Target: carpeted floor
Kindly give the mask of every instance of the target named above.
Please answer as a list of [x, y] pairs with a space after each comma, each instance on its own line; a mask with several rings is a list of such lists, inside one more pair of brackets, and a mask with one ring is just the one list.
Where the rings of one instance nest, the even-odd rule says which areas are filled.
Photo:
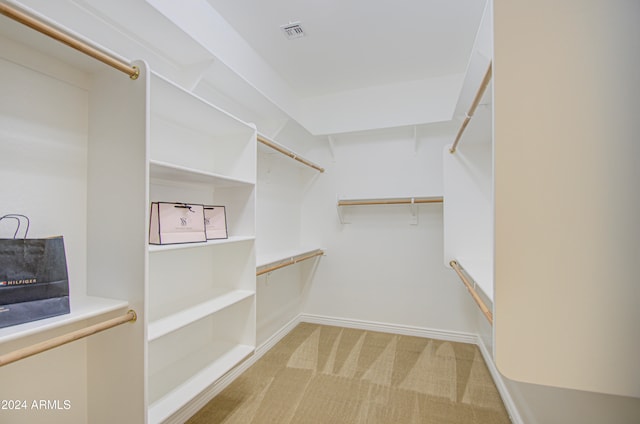
[[189, 420], [188, 424], [421, 424], [509, 424], [510, 420], [479, 350], [475, 345], [304, 323], [299, 325], [244, 373]]

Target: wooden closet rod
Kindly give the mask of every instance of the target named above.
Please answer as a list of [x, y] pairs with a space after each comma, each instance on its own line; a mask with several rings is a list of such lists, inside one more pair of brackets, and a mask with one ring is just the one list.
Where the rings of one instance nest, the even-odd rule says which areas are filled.
[[56, 28], [51, 25], [33, 17], [26, 13], [8, 4], [0, 3], [0, 13], [14, 20], [75, 49], [104, 63], [128, 75], [134, 80], [138, 78], [139, 74], [139, 69], [113, 57], [84, 42], [69, 35]]
[[260, 135], [257, 135], [257, 141], [287, 156], [323, 173], [325, 169], [305, 159], [298, 156], [293, 152], [265, 138]]
[[377, 199], [355, 200], [338, 200], [338, 206], [349, 206], [372, 205], [380, 205], [403, 204], [413, 204], [436, 203], [443, 203], [443, 197], [426, 197], [424, 198], [408, 198], [386, 199]]
[[454, 270], [458, 275], [483, 313], [491, 325], [493, 325], [493, 317], [492, 313], [484, 302], [479, 295], [464, 273], [460, 265], [454, 260], [449, 263]]
[[256, 277], [266, 273], [288, 266], [292, 265], [305, 260], [310, 259], [314, 257], [323, 255], [324, 251], [320, 249], [317, 250], [310, 253], [295, 256], [284, 262], [280, 262], [275, 265], [269, 266], [260, 270], [256, 272]]
[[129, 322], [134, 322], [137, 318], [135, 310], [129, 310], [125, 315], [108, 320], [56, 337], [0, 356], [0, 367], [17, 361], [46, 351], [111, 328]]
[[455, 153], [458, 144], [471, 118], [474, 114], [477, 107], [491, 79], [492, 75], [492, 62], [490, 62], [486, 72], [469, 110], [456, 136], [454, 143], [450, 149], [450, 153]]

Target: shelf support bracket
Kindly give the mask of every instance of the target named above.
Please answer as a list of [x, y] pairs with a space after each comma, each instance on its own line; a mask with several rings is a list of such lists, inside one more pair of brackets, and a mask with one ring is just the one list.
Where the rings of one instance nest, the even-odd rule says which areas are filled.
[[326, 138], [328, 138], [328, 144], [331, 156], [334, 162], [335, 162], [335, 151], [334, 140], [332, 136], [330, 135]]
[[415, 197], [414, 199], [412, 196], [410, 206], [409, 204], [411, 215], [409, 223], [411, 225], [417, 225], [418, 223], [417, 205], [415, 202]]

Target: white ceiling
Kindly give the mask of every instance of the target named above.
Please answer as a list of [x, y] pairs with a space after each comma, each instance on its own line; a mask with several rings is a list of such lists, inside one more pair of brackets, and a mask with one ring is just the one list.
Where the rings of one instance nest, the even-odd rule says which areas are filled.
[[[292, 119], [313, 135], [334, 134], [383, 128], [421, 125], [452, 120], [465, 76], [487, 0], [192, 0], [185, 2], [170, 0], [19, 0], [44, 15], [127, 59], [144, 59], [154, 70], [190, 90], [206, 88], [209, 101], [229, 108], [241, 119], [261, 124], [261, 128], [278, 127], [283, 119]], [[292, 21], [300, 21], [308, 36], [288, 41], [279, 27]]]
[[[297, 95], [303, 98], [352, 90], [461, 73], [465, 71], [486, 0], [238, 0], [206, 0], [290, 86]], [[303, 38], [287, 40], [279, 26], [299, 20], [307, 35]]]

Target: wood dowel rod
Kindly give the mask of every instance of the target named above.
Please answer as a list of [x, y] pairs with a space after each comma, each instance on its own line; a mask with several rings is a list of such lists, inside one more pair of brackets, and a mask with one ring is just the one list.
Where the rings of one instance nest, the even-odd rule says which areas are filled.
[[450, 261], [450, 265], [458, 275], [483, 313], [491, 325], [493, 324], [493, 318], [492, 313], [481, 298], [467, 278], [459, 264], [455, 261]]
[[450, 153], [455, 153], [456, 150], [460, 140], [467, 126], [470, 121], [470, 117], [466, 116], [460, 128], [459, 129], [454, 142], [451, 148], [450, 149]]
[[321, 250], [318, 250], [311, 253], [294, 257], [289, 260], [285, 262], [281, 262], [277, 264], [260, 270], [256, 272], [256, 276], [257, 276], [288, 266], [292, 265], [317, 256], [323, 255], [325, 253]]
[[450, 149], [450, 153], [455, 153], [458, 144], [471, 118], [474, 114], [476, 109], [479, 104], [490, 81], [492, 76], [492, 62], [490, 62], [484, 76], [480, 86], [478, 90], [463, 122], [456, 136], [454, 143]]
[[492, 76], [492, 62], [490, 62], [484, 76], [479, 89], [475, 97], [467, 114], [471, 118], [474, 114], [476, 109], [479, 104], [490, 81]]
[[291, 151], [268, 140], [262, 136], [258, 135], [257, 140], [261, 143], [287, 156], [323, 173], [325, 169], [303, 158], [298, 156]]
[[0, 367], [17, 361], [46, 351], [80, 339], [125, 323], [135, 321], [137, 317], [135, 310], [129, 310], [125, 315], [118, 317], [81, 329], [23, 348], [17, 350], [0, 356]]
[[139, 75], [139, 69], [109, 55], [88, 44], [65, 33], [49, 24], [45, 23], [16, 8], [7, 4], [0, 3], [0, 13], [16, 21], [79, 51], [104, 63], [130, 76], [131, 79], [137, 79]]
[[411, 198], [403, 199], [382, 199], [360, 200], [338, 200], [338, 206], [349, 206], [372, 205], [381, 205], [404, 204], [411, 204], [440, 203], [444, 202], [442, 197], [435, 197], [431, 198], [414, 198], [413, 203]]

